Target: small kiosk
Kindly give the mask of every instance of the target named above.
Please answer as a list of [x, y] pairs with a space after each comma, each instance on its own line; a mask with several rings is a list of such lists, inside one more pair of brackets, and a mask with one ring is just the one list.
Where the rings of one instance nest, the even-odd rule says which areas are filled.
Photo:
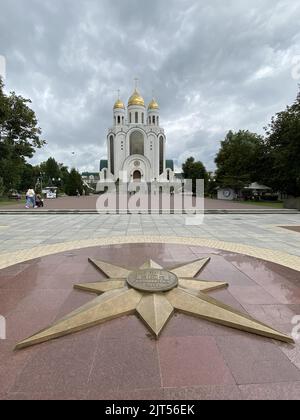
[[43, 193], [46, 199], [56, 199], [57, 197], [57, 192], [58, 188], [56, 187], [47, 187], [43, 189]]

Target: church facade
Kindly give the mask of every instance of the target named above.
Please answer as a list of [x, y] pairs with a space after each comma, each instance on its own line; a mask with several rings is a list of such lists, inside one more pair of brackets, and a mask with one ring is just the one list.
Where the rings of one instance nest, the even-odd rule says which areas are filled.
[[107, 160], [101, 160], [100, 165], [100, 184], [105, 184], [118, 181], [129, 182], [149, 183], [156, 182], [173, 182], [175, 179], [174, 162], [166, 159], [166, 137], [164, 129], [160, 126], [160, 111], [158, 103], [153, 98], [146, 109], [146, 107], [144, 99], [136, 88], [128, 102], [127, 108], [123, 102], [119, 97], [114, 105], [113, 112], [113, 126], [108, 130], [107, 141]]

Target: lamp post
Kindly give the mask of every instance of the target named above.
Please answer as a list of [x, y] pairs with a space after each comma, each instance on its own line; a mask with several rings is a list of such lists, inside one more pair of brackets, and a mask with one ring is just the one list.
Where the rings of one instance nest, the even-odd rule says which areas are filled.
[[46, 173], [42, 172], [40, 174], [40, 180], [41, 190], [41, 194], [43, 191], [43, 178], [45, 174]]
[[72, 168], [70, 169], [75, 169], [75, 156], [76, 156], [75, 152], [72, 152]]

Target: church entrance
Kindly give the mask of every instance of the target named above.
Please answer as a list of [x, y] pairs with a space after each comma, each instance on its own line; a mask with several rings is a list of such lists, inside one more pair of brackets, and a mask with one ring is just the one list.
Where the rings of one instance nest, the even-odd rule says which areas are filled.
[[134, 171], [133, 176], [133, 182], [141, 182], [142, 178], [141, 172], [139, 170], [135, 170], [137, 171]]

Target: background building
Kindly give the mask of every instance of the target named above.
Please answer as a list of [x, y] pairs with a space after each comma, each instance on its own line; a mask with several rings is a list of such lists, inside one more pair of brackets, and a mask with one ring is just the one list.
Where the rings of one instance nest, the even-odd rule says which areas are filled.
[[145, 102], [142, 96], [136, 88], [132, 95], [129, 99], [127, 109], [120, 97], [116, 102], [113, 109], [113, 127], [109, 129], [107, 139], [107, 160], [101, 160], [100, 165], [100, 183], [115, 182], [119, 180], [126, 182], [145, 182], [149, 183], [157, 181], [175, 181], [174, 166], [174, 161], [166, 159], [166, 136], [164, 130], [160, 125], [160, 117], [159, 106], [154, 97], [146, 109]]

